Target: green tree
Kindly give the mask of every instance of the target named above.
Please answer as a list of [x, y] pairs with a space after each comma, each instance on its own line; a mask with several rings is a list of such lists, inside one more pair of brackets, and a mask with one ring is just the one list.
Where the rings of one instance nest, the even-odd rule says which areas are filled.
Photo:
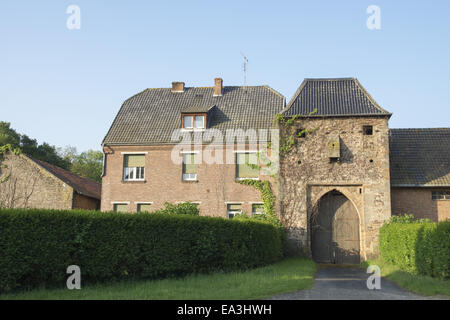
[[93, 181], [101, 182], [102, 167], [103, 161], [103, 152], [94, 150], [89, 150], [78, 155], [73, 153], [69, 156], [73, 159], [71, 159], [71, 166], [70, 170], [74, 173], [80, 176], [92, 179]]
[[10, 123], [6, 122], [0, 121], [0, 146], [6, 145], [10, 144], [12, 148], [16, 148], [19, 147], [20, 141], [20, 134], [10, 127]]

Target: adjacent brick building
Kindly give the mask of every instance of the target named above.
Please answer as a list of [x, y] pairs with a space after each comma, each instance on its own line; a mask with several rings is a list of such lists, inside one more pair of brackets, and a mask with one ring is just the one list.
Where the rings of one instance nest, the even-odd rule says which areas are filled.
[[0, 184], [0, 207], [13, 208], [33, 208], [56, 209], [79, 209], [98, 210], [100, 207], [101, 185], [94, 181], [84, 178], [48, 163], [31, 158], [23, 154], [17, 155], [8, 153], [2, 163], [2, 167], [0, 173], [0, 177], [10, 176], [6, 181]]
[[[421, 144], [415, 145], [403, 141], [402, 130], [390, 130], [388, 124], [391, 113], [381, 108], [355, 78], [336, 79], [305, 79], [287, 106], [284, 97], [268, 86], [222, 86], [222, 79], [215, 79], [214, 87], [185, 87], [183, 82], [174, 82], [171, 88], [147, 89], [125, 101], [103, 141], [103, 150], [105, 155], [101, 209], [132, 213], [160, 209], [165, 202], [179, 202], [190, 201], [199, 204], [200, 214], [232, 218], [236, 214], [243, 212], [258, 214], [261, 210], [261, 196], [254, 188], [236, 183], [242, 179], [269, 180], [277, 199], [276, 211], [288, 232], [290, 247], [294, 252], [308, 251], [316, 261], [338, 263], [356, 263], [377, 254], [379, 227], [394, 213], [411, 213], [419, 217], [428, 217], [436, 221], [448, 218], [448, 205], [450, 198], [449, 129], [438, 129], [441, 135], [425, 134], [412, 139], [420, 140]], [[275, 148], [281, 142], [279, 168], [276, 174], [265, 173], [251, 165], [259, 148], [268, 142]], [[247, 129], [258, 133], [279, 128], [280, 137], [270, 134], [258, 136], [258, 143], [251, 146]], [[214, 148], [214, 155], [223, 153], [224, 163], [208, 163], [203, 155]], [[237, 138], [230, 144], [224, 144], [229, 130], [233, 130]], [[423, 149], [427, 155], [419, 158], [411, 156], [411, 149], [420, 154]], [[195, 146], [206, 134], [208, 143], [199, 148]], [[273, 121], [277, 116], [290, 121], [280, 125]], [[419, 175], [428, 177], [422, 181], [416, 180]], [[429, 128], [417, 132], [435, 132]], [[402, 183], [407, 177], [412, 183]], [[409, 171], [400, 170], [404, 165]]]
[[390, 129], [390, 143], [392, 214], [412, 214], [418, 218], [425, 218], [435, 221], [442, 221], [450, 218], [450, 128], [427, 128], [423, 129]]

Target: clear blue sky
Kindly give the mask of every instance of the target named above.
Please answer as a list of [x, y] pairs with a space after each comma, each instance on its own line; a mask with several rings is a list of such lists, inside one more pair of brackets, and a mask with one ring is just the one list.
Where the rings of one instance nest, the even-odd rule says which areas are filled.
[[[0, 4], [0, 120], [11, 122], [13, 128], [30, 136], [57, 146], [73, 145], [81, 151], [91, 148], [100, 149], [101, 142], [123, 101], [132, 95], [149, 87], [169, 87], [172, 81], [184, 81], [187, 86], [212, 86], [214, 77], [222, 77], [225, 85], [241, 85], [243, 81], [241, 50], [248, 58], [247, 85], [267, 84], [282, 93], [288, 101], [305, 77], [357, 77], [380, 105], [394, 114], [390, 122], [390, 127], [450, 127], [450, 1], [349, 0], [343, 1], [211, 1], [95, 1], [91, 0], [15, 1], [2, 0]], [[67, 7], [73, 3], [81, 8], [81, 30], [70, 30], [66, 27]], [[366, 8], [373, 4], [381, 8], [381, 30], [368, 30]]]

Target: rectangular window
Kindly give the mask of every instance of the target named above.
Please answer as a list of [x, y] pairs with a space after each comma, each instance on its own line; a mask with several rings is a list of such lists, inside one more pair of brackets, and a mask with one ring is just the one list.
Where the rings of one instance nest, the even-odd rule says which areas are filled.
[[366, 135], [373, 135], [373, 126], [368, 125], [364, 125], [366, 126], [363, 126], [363, 134]]
[[128, 205], [126, 204], [114, 204], [113, 207], [114, 212], [120, 213], [124, 213], [128, 212]]
[[138, 213], [149, 212], [151, 211], [151, 204], [149, 203], [141, 203], [137, 204], [137, 211]]
[[205, 116], [203, 115], [184, 115], [183, 118], [183, 128], [188, 129], [205, 129]]
[[257, 158], [257, 153], [236, 153], [236, 179], [259, 179], [259, 169], [253, 166], [258, 165]]
[[188, 154], [183, 154], [183, 160], [182, 175], [183, 181], [196, 181], [197, 179], [197, 174], [196, 170], [197, 170], [195, 162], [195, 154], [191, 153], [186, 153]]
[[230, 219], [236, 216], [236, 215], [240, 215], [242, 212], [242, 205], [240, 204], [227, 204], [227, 217]]
[[183, 119], [183, 128], [190, 129], [194, 128], [193, 127], [193, 116], [184, 116]]
[[204, 116], [195, 116], [195, 128], [198, 129], [203, 129], [205, 128], [204, 123]]
[[265, 213], [264, 209], [264, 205], [262, 204], [252, 204], [252, 215], [256, 215], [263, 214]]
[[137, 155], [128, 154], [130, 155], [124, 155], [124, 172], [123, 181], [140, 181], [144, 180], [145, 176], [145, 155], [135, 154]]
[[449, 192], [439, 191], [433, 191], [432, 194], [432, 200], [450, 200], [450, 190]]

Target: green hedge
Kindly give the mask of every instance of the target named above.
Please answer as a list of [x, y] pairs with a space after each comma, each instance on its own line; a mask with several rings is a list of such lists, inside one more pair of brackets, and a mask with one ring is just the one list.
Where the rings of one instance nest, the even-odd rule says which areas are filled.
[[198, 272], [222, 271], [245, 269], [272, 263], [281, 258], [282, 246], [278, 229], [267, 223], [254, 221], [236, 221], [219, 218], [194, 216], [190, 215], [142, 214], [137, 215], [83, 211], [22, 210], [0, 209], [0, 292], [43, 286], [65, 286], [67, 278], [66, 270], [69, 265], [78, 265], [81, 269], [81, 283], [134, 278], [158, 278]]
[[435, 223], [424, 221], [408, 222], [409, 219], [396, 219], [384, 225], [380, 230], [380, 252], [382, 259], [395, 265], [405, 271], [415, 274], [427, 275], [440, 278], [448, 278], [450, 273], [450, 221], [446, 221]]

